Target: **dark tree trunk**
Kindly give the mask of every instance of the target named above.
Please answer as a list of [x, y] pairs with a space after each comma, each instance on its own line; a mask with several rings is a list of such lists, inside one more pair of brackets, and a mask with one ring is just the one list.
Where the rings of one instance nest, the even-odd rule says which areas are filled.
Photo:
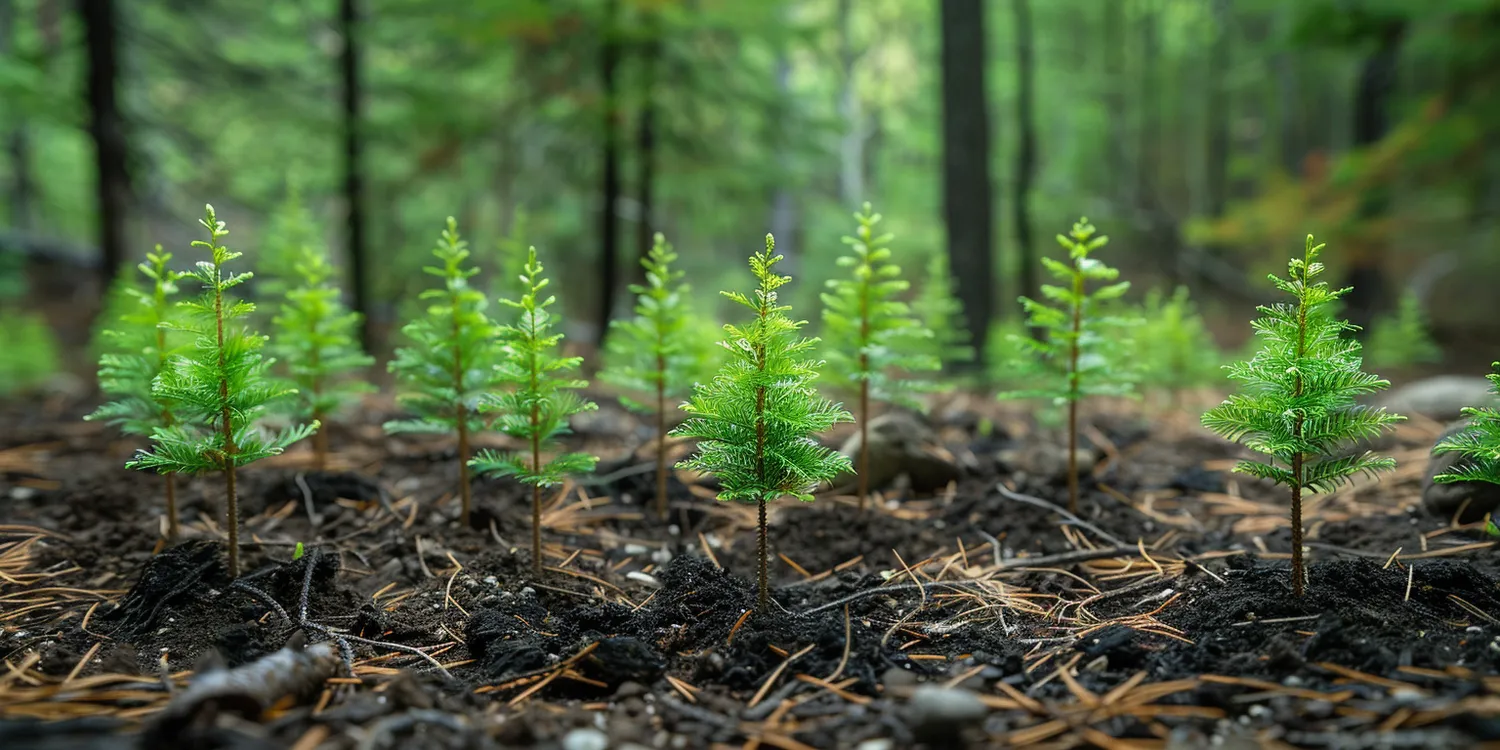
[[[656, 67], [661, 48], [661, 41], [655, 36], [659, 31], [659, 25], [653, 22], [651, 26], [651, 37], [641, 51], [642, 75], [642, 98], [636, 137], [637, 157], [639, 161], [639, 173], [636, 186], [639, 215], [636, 241], [638, 257], [644, 261], [652, 248], [655, 225], [654, 218], [654, 191], [657, 141], [656, 134]], [[637, 262], [633, 275], [639, 284], [645, 282], [645, 268]]]
[[99, 216], [99, 240], [102, 278], [106, 284], [115, 277], [124, 263], [127, 252], [126, 224], [132, 193], [127, 163], [125, 124], [118, 106], [117, 89], [119, 74], [118, 35], [119, 29], [115, 3], [111, 0], [80, 0], [79, 7], [84, 26], [88, 60], [87, 91], [90, 113], [90, 133], [96, 149], [96, 197]]
[[600, 62], [603, 104], [602, 108], [603, 152], [600, 217], [600, 293], [597, 323], [597, 339], [602, 346], [613, 311], [616, 289], [620, 281], [616, 207], [621, 193], [620, 162], [620, 126], [617, 102], [618, 97], [617, 74], [621, 56], [616, 30], [619, 0], [608, 0]]
[[1015, 233], [1019, 263], [1021, 294], [1034, 298], [1038, 293], [1038, 280], [1028, 201], [1034, 176], [1036, 157], [1036, 138], [1034, 120], [1034, 50], [1030, 0], [1013, 0], [1014, 20], [1016, 32], [1018, 145], [1015, 182], [1014, 213]]
[[346, 208], [346, 234], [354, 310], [364, 316], [361, 337], [366, 352], [374, 349], [367, 242], [364, 227], [365, 208], [362, 163], [362, 97], [359, 62], [359, 15], [356, 0], [340, 0], [340, 30], [344, 42], [339, 61], [343, 93], [342, 117], [344, 188]]
[[[33, 189], [30, 170], [28, 134], [24, 122], [18, 122], [5, 137], [5, 147], [12, 177], [7, 196], [9, 222], [13, 228], [24, 231], [31, 228], [31, 194]], [[14, 0], [0, 0], [0, 58], [12, 54], [20, 35], [16, 9]]]
[[1229, 144], [1229, 97], [1225, 81], [1230, 63], [1230, 0], [1215, 0], [1214, 7], [1217, 34], [1210, 48], [1207, 73], [1208, 85], [1206, 108], [1207, 143], [1204, 168], [1205, 172], [1206, 213], [1214, 218], [1222, 217], [1227, 207]]
[[1131, 182], [1126, 177], [1129, 170], [1126, 145], [1127, 125], [1127, 112], [1125, 100], [1125, 67], [1124, 0], [1113, 0], [1101, 4], [1103, 9], [1103, 24], [1102, 61], [1104, 68], [1104, 89], [1102, 97], [1109, 119], [1106, 129], [1105, 160], [1109, 188], [1106, 194], [1114, 197], [1118, 211], [1123, 211], [1128, 202], [1126, 195]]
[[990, 128], [985, 79], [986, 55], [983, 0], [942, 0], [940, 8], [944, 178], [943, 196], [949, 258], [968, 325], [968, 343], [976, 353], [973, 363], [953, 363], [956, 368], [983, 371], [988, 327], [993, 318], [994, 279], [992, 250], [994, 198], [990, 172]]

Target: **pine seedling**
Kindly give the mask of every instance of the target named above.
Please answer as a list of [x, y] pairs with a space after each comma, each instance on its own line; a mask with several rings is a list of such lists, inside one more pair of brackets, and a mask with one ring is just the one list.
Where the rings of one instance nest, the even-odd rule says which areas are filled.
[[915, 340], [909, 349], [910, 353], [935, 357], [942, 363], [965, 363], [973, 361], [975, 354], [974, 348], [968, 344], [963, 307], [955, 292], [946, 253], [939, 251], [930, 255], [926, 271], [926, 279], [917, 291], [910, 305], [911, 311], [921, 323], [922, 328], [931, 332], [931, 336]]
[[1414, 293], [1408, 292], [1401, 296], [1397, 309], [1393, 313], [1379, 317], [1372, 323], [1364, 349], [1365, 359], [1371, 367], [1383, 370], [1403, 370], [1417, 365], [1441, 362], [1442, 351], [1431, 338], [1428, 322], [1423, 310], [1421, 300]]
[[361, 349], [356, 332], [360, 324], [361, 316], [348, 310], [342, 302], [340, 289], [331, 281], [334, 271], [324, 250], [313, 244], [305, 244], [293, 265], [295, 282], [286, 292], [273, 323], [273, 352], [284, 361], [297, 394], [288, 400], [297, 419], [309, 419], [325, 426], [313, 436], [315, 465], [319, 470], [326, 468], [329, 448], [326, 427], [328, 417], [358, 398], [359, 394], [375, 390], [372, 385], [349, 377], [356, 371], [370, 366], [375, 361]]
[[1358, 327], [1327, 314], [1325, 309], [1349, 291], [1316, 280], [1326, 269], [1316, 258], [1323, 247], [1307, 236], [1304, 257], [1290, 259], [1287, 278], [1269, 277], [1277, 289], [1292, 296], [1295, 302], [1256, 307], [1261, 316], [1251, 324], [1262, 345], [1251, 359], [1228, 365], [1228, 378], [1241, 384], [1241, 390], [1203, 415], [1202, 424], [1210, 430], [1266, 456], [1266, 461], [1241, 460], [1234, 470], [1289, 487], [1291, 499], [1292, 556], [1292, 589], [1298, 597], [1304, 593], [1302, 501], [1304, 491], [1331, 492], [1359, 473], [1373, 474], [1394, 468], [1395, 460], [1365, 452], [1349, 454], [1340, 451], [1349, 444], [1376, 436], [1404, 417], [1355, 403], [1356, 397], [1388, 388], [1389, 382], [1361, 370], [1361, 344], [1345, 334]]
[[688, 306], [688, 286], [680, 281], [684, 274], [672, 266], [678, 257], [661, 233], [657, 233], [648, 256], [640, 261], [645, 269], [646, 285], [632, 284], [629, 289], [637, 296], [634, 318], [612, 322], [615, 333], [607, 338], [607, 368], [600, 373], [600, 379], [635, 393], [650, 393], [655, 405], [644, 405], [629, 397], [621, 398], [628, 408], [654, 414], [658, 441], [656, 463], [656, 508], [659, 518], [667, 519], [667, 401], [686, 397], [703, 369], [704, 358], [693, 340], [689, 323], [692, 313]]
[[226, 264], [242, 256], [219, 243], [228, 233], [224, 223], [217, 220], [213, 207], [206, 206], [202, 225], [208, 230], [209, 240], [195, 240], [192, 245], [209, 250], [211, 261], [199, 261], [184, 277], [198, 281], [204, 291], [198, 299], [178, 303], [182, 317], [169, 325], [194, 337], [192, 349], [172, 356], [155, 380], [151, 396], [159, 403], [174, 404], [174, 422], [153, 429], [151, 449], [141, 451], [126, 467], [186, 474], [220, 471], [225, 475], [229, 570], [231, 577], [239, 573], [239, 521], [236, 474], [238, 468], [282, 452], [286, 447], [312, 434], [319, 426], [316, 422], [292, 426], [275, 435], [262, 431], [256, 421], [273, 401], [296, 392], [269, 378], [266, 372], [271, 362], [260, 354], [267, 337], [250, 332], [241, 320], [254, 313], [254, 304], [233, 299], [229, 292], [250, 279], [253, 274], [229, 272]]
[[[1440, 441], [1434, 449], [1434, 453], [1458, 453], [1465, 460], [1451, 471], [1434, 477], [1434, 482], [1445, 483], [1473, 481], [1500, 484], [1500, 409], [1492, 407], [1469, 407], [1462, 411], [1468, 422], [1465, 429]], [[1496, 372], [1487, 376], [1493, 384], [1492, 392], [1500, 396], [1500, 361], [1493, 364]]]
[[1145, 387], [1171, 394], [1174, 398], [1182, 391], [1203, 386], [1216, 381], [1221, 371], [1224, 358], [1189, 296], [1188, 287], [1177, 287], [1169, 297], [1156, 288], [1148, 293], [1142, 307], [1142, 322], [1133, 339], [1136, 348], [1134, 357], [1141, 382]]
[[839, 267], [850, 269], [850, 278], [828, 280], [829, 291], [821, 295], [824, 306], [822, 311], [829, 378], [837, 388], [858, 393], [857, 420], [861, 442], [856, 467], [860, 511], [864, 510], [868, 494], [869, 444], [868, 430], [872, 400], [921, 409], [913, 394], [937, 389], [934, 383], [907, 376], [912, 373], [941, 370], [941, 361], [933, 354], [914, 351], [924, 339], [932, 339], [932, 332], [922, 326], [899, 296], [909, 288], [887, 245], [893, 237], [889, 234], [875, 235], [875, 229], [881, 218], [867, 202], [855, 217], [859, 224], [855, 236], [842, 238], [853, 252], [838, 259]]
[[[1123, 350], [1128, 329], [1140, 323], [1138, 319], [1109, 315], [1100, 304], [1121, 298], [1129, 288], [1129, 282], [1115, 282], [1120, 272], [1090, 255], [1109, 241], [1106, 235], [1097, 235], [1095, 227], [1084, 217], [1074, 224], [1068, 235], [1057, 235], [1058, 242], [1068, 253], [1068, 262], [1046, 257], [1040, 259], [1045, 268], [1066, 286], [1041, 285], [1044, 302], [1021, 296], [1020, 301], [1030, 327], [1046, 333], [1043, 338], [1018, 341], [1033, 361], [1060, 375], [1058, 383], [1049, 386], [1000, 393], [1000, 399], [1048, 398], [1067, 406], [1068, 460], [1067, 475], [1070, 512], [1078, 512], [1079, 490], [1077, 459], [1079, 403], [1086, 397], [1100, 395], [1120, 396], [1133, 394], [1135, 374], [1127, 365]], [[1090, 289], [1090, 283], [1112, 282]]]
[[469, 526], [471, 509], [470, 456], [470, 435], [486, 424], [478, 412], [480, 401], [503, 381], [497, 368], [502, 354], [496, 340], [497, 327], [486, 314], [487, 301], [483, 293], [468, 283], [479, 270], [464, 263], [469, 256], [468, 244], [460, 237], [454, 217], [448, 217], [447, 226], [432, 253], [442, 265], [424, 267], [424, 272], [443, 279], [443, 287], [423, 291], [419, 299], [431, 301], [425, 315], [407, 324], [401, 330], [411, 345], [397, 349], [388, 367], [407, 388], [397, 399], [400, 404], [417, 415], [416, 419], [388, 421], [383, 427], [387, 433], [425, 433], [456, 434], [457, 441], [462, 525]]
[[799, 336], [805, 321], [793, 321], [787, 314], [791, 307], [778, 304], [777, 289], [791, 280], [773, 270], [782, 257], [774, 254], [774, 238], [768, 234], [764, 251], [752, 255], [748, 262], [759, 284], [751, 297], [738, 292], [722, 292], [725, 296], [755, 313], [748, 325], [724, 325], [726, 339], [718, 343], [731, 355], [712, 382], [695, 386], [695, 394], [682, 408], [691, 415], [671, 435], [700, 440], [695, 454], [677, 466], [717, 476], [720, 484], [719, 500], [758, 504], [758, 611], [769, 610], [767, 504], [787, 495], [811, 502], [813, 488], [851, 468], [848, 458], [822, 446], [811, 436], [841, 422], [853, 421], [850, 413], [820, 396], [813, 385], [823, 364], [809, 357], [819, 340]]
[[[510, 389], [503, 393], [486, 395], [479, 410], [496, 415], [495, 426], [504, 434], [524, 442], [528, 447], [525, 451], [506, 453], [483, 451], [470, 462], [478, 473], [513, 477], [532, 487], [532, 547], [534, 572], [540, 577], [544, 568], [541, 545], [541, 489], [561, 484], [568, 475], [592, 472], [598, 458], [582, 453], [556, 453], [558, 437], [568, 433], [570, 416], [597, 408], [595, 404], [580, 397], [575, 390], [586, 387], [587, 381], [564, 376], [580, 366], [582, 357], [565, 357], [558, 355], [563, 334], [554, 332], [557, 319], [547, 308], [556, 302], [555, 296], [542, 294], [549, 284], [533, 246], [519, 280], [522, 292], [519, 299], [502, 298], [501, 302], [518, 314], [516, 323], [500, 326], [505, 355], [497, 370], [499, 381]], [[544, 462], [544, 454], [556, 454]]]
[[[158, 245], [137, 268], [152, 284], [149, 293], [132, 282], [115, 285], [116, 302], [112, 306], [118, 315], [101, 330], [98, 375], [100, 390], [113, 399], [85, 417], [86, 420], [103, 420], [118, 427], [127, 434], [150, 436], [156, 429], [173, 426], [176, 421], [173, 403], [162, 399], [153, 390], [153, 383], [180, 347], [169, 346], [168, 327], [174, 318], [173, 299], [178, 290], [177, 282], [184, 274], [166, 267], [172, 256]], [[179, 535], [175, 473], [163, 472], [168, 540], [176, 540]]]

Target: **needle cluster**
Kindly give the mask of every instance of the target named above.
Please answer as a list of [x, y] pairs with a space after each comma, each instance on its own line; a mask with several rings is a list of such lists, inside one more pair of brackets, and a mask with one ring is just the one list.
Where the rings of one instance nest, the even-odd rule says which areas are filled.
[[558, 319], [547, 309], [556, 302], [555, 296], [543, 294], [549, 283], [533, 246], [519, 280], [522, 292], [519, 299], [502, 298], [501, 302], [518, 314], [516, 322], [498, 327], [504, 354], [496, 370], [497, 382], [506, 390], [486, 395], [479, 406], [482, 412], [495, 415], [494, 427], [503, 434], [523, 442], [528, 449], [510, 452], [483, 451], [469, 463], [481, 474], [511, 476], [532, 487], [533, 568], [540, 575], [543, 567], [540, 538], [541, 489], [561, 484], [568, 475], [591, 472], [598, 458], [584, 453], [561, 453], [544, 460], [544, 455], [556, 452], [558, 438], [570, 432], [569, 420], [573, 415], [598, 408], [577, 394], [588, 382], [565, 375], [581, 366], [582, 357], [563, 357], [559, 352], [563, 334], [554, 331]]
[[261, 430], [257, 421], [273, 402], [296, 391], [266, 375], [271, 361], [261, 354], [267, 338], [249, 330], [243, 321], [254, 312], [254, 304], [231, 297], [232, 290], [251, 279], [252, 273], [229, 271], [228, 264], [242, 256], [220, 243], [228, 233], [224, 223], [217, 220], [213, 207], [207, 206], [201, 224], [208, 230], [209, 240], [195, 240], [192, 245], [209, 251], [211, 260], [199, 262], [181, 278], [196, 280], [203, 290], [199, 298], [178, 303], [179, 316], [168, 324], [193, 338], [192, 346], [172, 355], [153, 383], [153, 398], [174, 405], [174, 423], [154, 428], [151, 449], [141, 451], [127, 467], [193, 475], [219, 470], [225, 474], [229, 539], [229, 566], [231, 575], [238, 575], [238, 509], [235, 482], [237, 468], [276, 454], [319, 429], [317, 422], [292, 426], [276, 434]]
[[1261, 316], [1251, 324], [1262, 345], [1251, 359], [1228, 365], [1228, 377], [1240, 384], [1240, 391], [1203, 415], [1202, 425], [1221, 436], [1244, 445], [1265, 456], [1265, 460], [1242, 460], [1234, 470], [1283, 485], [1290, 489], [1293, 538], [1293, 590], [1300, 596], [1303, 590], [1301, 502], [1304, 490], [1330, 493], [1360, 473], [1370, 474], [1395, 468], [1395, 460], [1366, 451], [1348, 452], [1347, 444], [1375, 437], [1403, 417], [1356, 403], [1357, 397], [1388, 388], [1389, 382], [1362, 370], [1361, 344], [1348, 334], [1358, 327], [1327, 314], [1327, 309], [1350, 289], [1334, 289], [1319, 279], [1326, 267], [1316, 259], [1322, 248], [1308, 235], [1303, 256], [1289, 261], [1287, 278], [1269, 276], [1275, 287], [1293, 298], [1293, 302], [1256, 307]]
[[763, 612], [769, 605], [766, 504], [787, 495], [811, 502], [814, 487], [851, 468], [848, 459], [818, 443], [811, 435], [852, 419], [850, 414], [818, 394], [814, 384], [823, 363], [810, 357], [819, 340], [799, 336], [805, 322], [788, 318], [790, 307], [778, 304], [777, 290], [792, 279], [776, 273], [774, 267], [783, 257], [774, 253], [774, 238], [768, 234], [764, 251], [752, 255], [748, 262], [759, 285], [750, 296], [728, 291], [721, 293], [754, 314], [748, 324], [724, 326], [726, 338], [719, 343], [731, 356], [710, 382], [696, 386], [693, 397], [682, 408], [691, 415], [671, 435], [699, 440], [697, 453], [677, 466], [716, 476], [720, 485], [719, 500], [754, 503], [759, 506], [759, 607]]
[[835, 387], [858, 394], [858, 421], [861, 437], [857, 468], [859, 501], [862, 510], [868, 493], [868, 429], [872, 401], [922, 408], [913, 394], [934, 390], [934, 383], [909, 376], [913, 373], [942, 369], [938, 357], [920, 350], [919, 343], [932, 338], [932, 331], [923, 327], [900, 296], [910, 288], [888, 247], [893, 235], [874, 233], [882, 215], [873, 212], [871, 204], [865, 203], [861, 212], [854, 215], [858, 225], [855, 236], [842, 238], [852, 251], [837, 260], [839, 267], [849, 269], [850, 277], [827, 281], [829, 291], [822, 294], [822, 320], [829, 379]]
[[450, 217], [433, 254], [441, 265], [424, 267], [424, 272], [442, 279], [442, 287], [422, 291], [420, 298], [429, 302], [425, 315], [407, 324], [401, 331], [410, 343], [396, 350], [388, 368], [405, 387], [397, 401], [416, 418], [386, 422], [384, 428], [387, 433], [428, 433], [453, 434], [457, 436], [462, 525], [468, 526], [472, 502], [469, 476], [470, 434], [485, 427], [478, 408], [482, 399], [502, 381], [497, 369], [502, 353], [496, 343], [496, 326], [486, 314], [487, 301], [484, 294], [469, 283], [479, 270], [465, 263], [470, 254], [467, 243], [460, 237], [454, 217]]
[[[1471, 407], [1464, 410], [1463, 414], [1468, 420], [1467, 428], [1439, 442], [1435, 448], [1434, 453], [1459, 453], [1464, 460], [1450, 472], [1438, 475], [1433, 479], [1441, 484], [1464, 481], [1477, 481], [1500, 484], [1500, 410], [1493, 407]], [[1487, 376], [1494, 385], [1492, 391], [1500, 396], [1500, 362], [1495, 362], [1496, 372]]]
[[1215, 382], [1221, 375], [1223, 360], [1220, 351], [1190, 297], [1187, 287], [1177, 287], [1170, 296], [1154, 288], [1147, 295], [1141, 310], [1141, 323], [1133, 338], [1136, 348], [1134, 357], [1142, 387], [1173, 394]]

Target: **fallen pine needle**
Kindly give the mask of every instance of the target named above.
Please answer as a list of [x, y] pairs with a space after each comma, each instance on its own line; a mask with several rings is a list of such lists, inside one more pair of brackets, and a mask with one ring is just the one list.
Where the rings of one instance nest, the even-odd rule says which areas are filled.
[[752, 708], [761, 702], [781, 675], [792, 662], [804, 655], [812, 651], [816, 644], [811, 644], [795, 653], [790, 655], [774, 670], [754, 696], [746, 708]]

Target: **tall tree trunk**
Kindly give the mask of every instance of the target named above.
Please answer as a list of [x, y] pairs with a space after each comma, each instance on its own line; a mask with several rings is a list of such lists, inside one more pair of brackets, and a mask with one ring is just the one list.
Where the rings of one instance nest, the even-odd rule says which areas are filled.
[[[5, 135], [5, 147], [12, 177], [7, 196], [9, 222], [14, 228], [24, 231], [31, 228], [31, 211], [30, 204], [32, 188], [30, 169], [28, 135], [24, 121], [16, 123], [10, 133]], [[15, 0], [0, 0], [0, 58], [13, 54], [20, 36]]]
[[616, 208], [621, 194], [618, 97], [617, 75], [621, 56], [616, 26], [619, 0], [608, 0], [600, 62], [603, 105], [602, 110], [603, 141], [600, 222], [600, 283], [597, 325], [597, 342], [603, 343], [613, 311], [617, 285], [619, 284], [617, 215]]
[[96, 198], [99, 217], [99, 239], [102, 279], [106, 285], [118, 274], [127, 253], [126, 222], [132, 196], [132, 191], [127, 164], [127, 141], [124, 121], [118, 106], [117, 89], [119, 74], [118, 36], [119, 26], [114, 0], [80, 0], [79, 7], [84, 26], [88, 60], [87, 93], [90, 111], [90, 132], [96, 151]]
[[[639, 215], [637, 225], [636, 248], [639, 259], [647, 258], [654, 243], [654, 190], [657, 142], [656, 135], [656, 66], [661, 50], [661, 41], [657, 36], [660, 27], [653, 16], [649, 24], [652, 36], [641, 49], [642, 77], [642, 98], [636, 134], [636, 147], [639, 164], [639, 173], [636, 186]], [[639, 283], [645, 283], [645, 270], [643, 265], [636, 263], [632, 277]]]
[[1017, 63], [1017, 100], [1018, 140], [1015, 183], [1014, 216], [1021, 294], [1034, 298], [1038, 293], [1039, 286], [1029, 209], [1029, 198], [1035, 170], [1036, 154], [1036, 137], [1034, 119], [1034, 50], [1030, 0], [1013, 0]]
[[1221, 218], [1227, 207], [1228, 190], [1229, 130], [1229, 99], [1226, 79], [1230, 63], [1230, 32], [1231, 0], [1215, 0], [1213, 8], [1217, 31], [1216, 37], [1211, 45], [1207, 71], [1208, 87], [1205, 116], [1207, 131], [1206, 155], [1204, 165], [1205, 173], [1206, 211], [1211, 218]]
[[1102, 98], [1108, 117], [1104, 158], [1107, 171], [1108, 194], [1114, 200], [1117, 212], [1124, 212], [1129, 202], [1126, 196], [1130, 183], [1128, 179], [1129, 168], [1126, 138], [1128, 132], [1125, 96], [1125, 67], [1124, 0], [1113, 0], [1103, 3], [1103, 27], [1102, 56], [1104, 88]]
[[367, 244], [364, 228], [364, 200], [362, 158], [362, 96], [359, 63], [359, 15], [356, 0], [340, 0], [339, 22], [343, 43], [339, 64], [343, 93], [342, 119], [344, 196], [346, 207], [346, 237], [354, 310], [362, 315], [361, 339], [366, 351], [374, 351]]
[[976, 354], [973, 362], [952, 364], [960, 370], [983, 371], [988, 327], [993, 318], [994, 279], [993, 268], [993, 219], [994, 194], [990, 172], [990, 126], [985, 82], [986, 50], [983, 0], [942, 0], [940, 5], [944, 175], [943, 194], [948, 251], [958, 293], [968, 321], [968, 343]]
[[852, 29], [853, 0], [839, 0], [837, 14], [839, 41], [839, 54], [842, 76], [839, 98], [839, 109], [844, 128], [840, 141], [840, 199], [846, 208], [856, 206], [865, 199], [864, 154], [866, 130], [856, 87], [855, 73], [858, 56], [854, 49]]
[[794, 159], [790, 142], [787, 120], [795, 118], [796, 99], [791, 95], [790, 86], [791, 65], [787, 53], [783, 50], [778, 53], [776, 67], [777, 112], [771, 119], [771, 142], [778, 176], [771, 198], [771, 213], [769, 219], [772, 234], [776, 239], [777, 252], [784, 256], [784, 272], [797, 276], [799, 258], [798, 206], [794, 192], [788, 185]]
[[[1396, 93], [1399, 57], [1406, 30], [1405, 22], [1393, 21], [1385, 24], [1378, 30], [1378, 46], [1363, 62], [1356, 87], [1353, 118], [1353, 144], [1356, 149], [1375, 145], [1389, 133], [1391, 126], [1391, 105]], [[1353, 290], [1343, 298], [1345, 313], [1350, 322], [1367, 328], [1377, 314], [1388, 307], [1390, 302], [1384, 270], [1385, 240], [1375, 232], [1366, 231], [1346, 259], [1347, 273], [1343, 280], [1343, 286], [1352, 286]], [[1389, 185], [1368, 186], [1361, 197], [1358, 215], [1361, 222], [1374, 222], [1388, 213], [1391, 201]]]

